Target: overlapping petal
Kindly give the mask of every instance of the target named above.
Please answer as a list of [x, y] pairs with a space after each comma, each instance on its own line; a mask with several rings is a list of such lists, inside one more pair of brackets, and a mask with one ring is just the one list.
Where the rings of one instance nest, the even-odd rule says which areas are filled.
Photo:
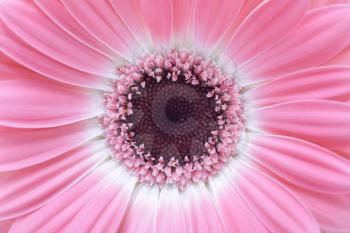
[[0, 127], [0, 171], [8, 171], [15, 170], [31, 166], [48, 160], [54, 158], [87, 142], [101, 135], [101, 129], [95, 126], [96, 122], [88, 121], [84, 121], [54, 128], [34, 129], [20, 129], [5, 127]]
[[337, 194], [350, 193], [350, 162], [331, 151], [300, 139], [282, 136], [270, 135], [250, 134], [250, 144], [247, 149], [247, 153], [255, 160], [262, 164], [280, 176], [289, 181], [306, 189], [326, 193]]
[[0, 206], [1, 204], [0, 217], [1, 220], [18, 217], [33, 211], [46, 204], [54, 198], [60, 195], [80, 180], [85, 176], [100, 163], [101, 163], [107, 158], [108, 154], [104, 147], [104, 142], [96, 142], [91, 144], [87, 144], [67, 152], [51, 160], [31, 167], [19, 170], [3, 179], [0, 180], [0, 185], [3, 189], [0, 193]]
[[308, 0], [292, 1], [294, 0], [274, 0], [270, 1], [267, 1], [263, 3], [255, 10], [242, 22], [225, 50], [225, 52], [233, 61], [239, 65], [241, 65], [248, 61], [286, 37], [286, 35], [296, 27], [301, 20], [305, 13], [308, 5]]
[[[15, 2], [12, 4], [1, 4], [1, 18], [6, 27], [23, 40], [38, 51], [59, 62], [76, 69], [93, 74], [109, 77], [114, 77], [114, 62], [105, 56], [89, 48], [81, 43], [61, 29], [44, 14], [35, 8], [28, 5], [23, 6], [24, 3]], [[17, 17], [19, 13], [23, 17]]]
[[101, 108], [102, 98], [98, 97], [98, 93], [61, 84], [47, 79], [21, 66], [13, 64], [0, 64], [0, 71], [2, 78], [0, 84], [3, 89], [0, 93], [0, 99], [5, 100], [0, 102], [0, 125], [24, 128], [40, 128], [60, 126], [92, 118], [101, 114], [103, 110]]
[[100, 166], [66, 192], [53, 200], [48, 204], [32, 213], [24, 216], [17, 219], [14, 225], [10, 228], [10, 233], [16, 232], [39, 233], [53, 233], [66, 230], [65, 229], [68, 225], [79, 212], [88, 202], [90, 200], [102, 193], [106, 189], [112, 185], [116, 178], [115, 163], [111, 161]]
[[326, 62], [334, 57], [350, 44], [350, 25], [347, 23], [350, 19], [350, 7], [335, 5], [327, 7], [320, 8], [310, 12], [306, 15], [298, 28], [289, 34], [287, 38], [274, 47], [261, 54], [251, 61], [243, 65], [239, 70], [240, 74], [246, 77], [245, 83], [269, 79], [291, 72], [320, 65]]
[[303, 101], [295, 101], [278, 104], [259, 109], [255, 112], [256, 122], [252, 119], [251, 126], [247, 126], [255, 130], [268, 132], [274, 134], [283, 135], [303, 139], [314, 143], [339, 153], [339, 155], [349, 157], [350, 153], [350, 105], [346, 103], [342, 103], [333, 101], [317, 100], [307, 100]]
[[239, 178], [236, 179], [236, 185], [244, 201], [252, 212], [263, 224], [270, 232], [286, 232], [290, 233], [299, 232], [304, 232], [313, 233], [320, 232], [319, 226], [308, 209], [289, 191], [271, 178], [259, 172], [253, 168], [248, 168], [239, 171]]

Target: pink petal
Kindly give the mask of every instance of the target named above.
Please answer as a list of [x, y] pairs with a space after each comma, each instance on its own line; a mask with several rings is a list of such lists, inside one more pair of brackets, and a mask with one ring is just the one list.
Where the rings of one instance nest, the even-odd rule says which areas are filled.
[[266, 106], [289, 101], [311, 99], [326, 99], [340, 101], [345, 101], [350, 98], [350, 93], [349, 89], [350, 85], [350, 67], [321, 67], [308, 70], [305, 70], [283, 76], [256, 88], [246, 93], [246, 99], [247, 99], [256, 106]]
[[147, 27], [151, 35], [154, 46], [159, 49], [163, 47], [167, 48], [170, 44], [172, 37], [172, 23], [173, 14], [171, 0], [151, 0], [153, 1], [145, 0], [139, 0], [140, 10]]
[[240, 65], [256, 56], [266, 49], [270, 48], [286, 36], [301, 20], [308, 6], [308, 0], [301, 0], [297, 1], [291, 0], [270, 0], [272, 1], [267, 1], [261, 5], [246, 18], [242, 23], [226, 49], [226, 52], [230, 58]]
[[[31, 46], [49, 57], [74, 68], [93, 74], [109, 77], [113, 77], [114, 75], [115, 63], [105, 56], [92, 50], [69, 35], [48, 18], [41, 11], [26, 4], [15, 2], [12, 4], [6, 4], [2, 5], [1, 18], [5, 25], [15, 34]], [[23, 17], [18, 17], [19, 14]]]
[[109, 48], [104, 45], [81, 26], [71, 15], [60, 1], [42, 0], [35, 0], [35, 4], [54, 22], [61, 28], [69, 34], [87, 46], [107, 56], [112, 59], [115, 59], [119, 56]]
[[218, 2], [214, 0], [196, 0], [194, 6], [194, 43], [196, 47], [205, 52], [209, 49], [213, 49], [214, 47], [222, 37], [229, 27], [234, 21], [238, 14], [241, 7], [243, 3], [243, 0], [222, 0], [218, 5]]
[[123, 0], [110, 0], [111, 4], [118, 15], [119, 15], [126, 26], [133, 35], [142, 48], [147, 49], [145, 50], [150, 50], [151, 38], [147, 30], [147, 27], [142, 16], [141, 8], [138, 0], [131, 0], [127, 1]]
[[0, 232], [5, 232], [3, 233], [9, 232], [10, 229], [15, 221], [16, 220], [9, 220], [7, 221], [0, 221]]
[[[74, 88], [51, 81], [21, 66], [16, 65], [0, 64], [0, 75], [6, 80], [0, 80], [0, 84], [2, 88], [0, 95], [0, 99], [7, 100], [0, 102], [0, 124], [6, 126], [26, 128], [35, 128], [52, 127], [64, 125], [97, 116], [102, 113], [99, 109], [102, 100], [98, 101], [97, 95], [92, 92], [88, 92], [85, 90]], [[96, 95], [95, 99], [92, 97]]]
[[237, 186], [241, 195], [241, 196], [252, 212], [264, 225], [270, 232], [284, 232], [292, 233], [299, 232], [316, 233], [320, 232], [318, 225], [309, 211], [303, 206], [301, 202], [282, 186], [271, 178], [259, 172], [252, 168], [247, 167], [238, 171]]
[[336, 233], [343, 232], [350, 232], [350, 223], [349, 219], [350, 207], [350, 194], [338, 195], [330, 195], [307, 191], [300, 189], [293, 189], [298, 196], [309, 208], [315, 217], [324, 232], [332, 232]]
[[185, 189], [183, 195], [182, 193], [183, 208], [186, 224], [188, 228], [186, 233], [195, 233], [199, 232], [204, 233], [213, 233], [211, 232], [221, 233], [225, 232], [225, 227], [217, 208], [214, 204], [213, 198], [207, 187], [204, 186], [203, 183], [197, 183], [199, 184], [189, 186]]
[[64, 83], [71, 84], [84, 87], [106, 90], [107, 88], [106, 79], [99, 76], [88, 74], [69, 67], [62, 64], [50, 58], [34, 49], [27, 44], [22, 40], [15, 35], [3, 25], [2, 30], [3, 36], [0, 37], [0, 43], [2, 51], [3, 52], [12, 59], [30, 69], [38, 73], [51, 79], [59, 81]]
[[134, 198], [130, 204], [129, 209], [127, 213], [124, 217], [124, 221], [118, 230], [118, 232], [128, 233], [132, 233], [155, 232], [156, 228], [156, 219], [157, 207], [159, 192], [159, 187], [152, 187], [141, 185], [135, 191]]
[[118, 228], [122, 223], [126, 211], [128, 206], [137, 180], [136, 177], [132, 177], [124, 172], [121, 173], [117, 174], [116, 173], [114, 182], [91, 199], [77, 214], [65, 230], [67, 232], [83, 232], [106, 233], [113, 233], [118, 232]]
[[312, 0], [309, 2], [311, 2], [310, 6], [311, 10], [312, 8], [316, 8], [326, 6], [332, 4], [346, 4], [350, 3], [350, 0]]
[[209, 181], [210, 186], [213, 193], [216, 201], [218, 205], [218, 210], [221, 214], [225, 227], [226, 225], [227, 232], [244, 233], [268, 233], [267, 229], [260, 222], [251, 212], [240, 196], [239, 192], [235, 189], [233, 185], [235, 181], [232, 179], [227, 178], [224, 174], [222, 174]]
[[344, 65], [349, 66], [350, 64], [350, 46], [348, 46], [348, 47], [344, 49], [336, 56], [325, 64], [329, 65]]
[[193, 5], [194, 1], [182, 0], [175, 0], [172, 2], [174, 22], [173, 31], [175, 39], [175, 44], [179, 46], [180, 47], [185, 47], [189, 45], [192, 42], [193, 38]]
[[88, 202], [90, 200], [114, 183], [112, 182], [116, 179], [115, 172], [112, 171], [116, 169], [114, 161], [110, 161], [99, 167], [92, 173], [87, 176], [71, 188], [55, 199], [36, 211], [17, 219], [17, 220], [11, 229], [10, 233], [26, 232], [27, 233], [49, 233], [64, 232], [65, 228]]
[[256, 113], [252, 113], [257, 117], [256, 127], [261, 130], [275, 134], [289, 136], [306, 140], [315, 143], [332, 150], [343, 156], [350, 156], [350, 105], [348, 104], [331, 101], [313, 100], [308, 101], [296, 101], [279, 104], [260, 109]]
[[121, 20], [118, 16], [114, 11], [112, 6], [104, 0], [99, 2], [91, 0], [79, 2], [77, 1], [68, 1], [64, 0], [63, 3], [64, 5], [75, 19], [79, 23], [89, 32], [99, 40], [111, 48], [119, 55], [131, 62], [133, 56], [132, 49], [136, 47], [136, 43], [134, 38], [129, 32]]
[[290, 182], [310, 190], [333, 194], [350, 192], [350, 162], [331, 151], [308, 142], [294, 138], [281, 136], [269, 135], [250, 134], [250, 145], [247, 152], [252, 158], [271, 170], [278, 175]]
[[244, 2], [239, 12], [239, 14], [237, 18], [235, 20], [234, 24], [232, 24], [229, 30], [231, 31], [231, 37], [244, 20], [257, 8], [263, 5], [261, 4], [264, 3], [264, 0], [250, 0], [248, 1], [244, 1]]
[[179, 190], [175, 187], [163, 187], [160, 192], [158, 204], [157, 216], [156, 223], [156, 233], [162, 233], [166, 232], [169, 233], [182, 233], [186, 232], [186, 226], [182, 207], [181, 202]]
[[107, 157], [107, 152], [103, 148], [104, 144], [100, 142], [79, 147], [44, 163], [20, 170], [9, 176], [0, 180], [0, 185], [3, 189], [0, 193], [0, 203], [1, 207], [0, 214], [0, 219], [8, 219], [20, 216], [36, 210], [64, 192], [80, 180]]
[[[239, 72], [250, 81], [254, 81], [266, 79], [282, 75], [291, 72], [319, 65], [329, 60], [350, 44], [350, 24], [348, 24], [350, 17], [350, 7], [336, 6], [321, 8], [311, 12], [306, 15], [301, 24], [296, 30], [289, 34], [289, 36], [275, 47], [261, 54], [241, 68]], [[332, 33], [329, 33], [329, 28], [332, 28]]]
[[46, 161], [64, 153], [102, 134], [100, 129], [95, 126], [97, 122], [85, 121], [55, 128], [37, 129], [17, 129], [4, 127], [0, 127], [0, 171], [16, 170], [37, 164]]

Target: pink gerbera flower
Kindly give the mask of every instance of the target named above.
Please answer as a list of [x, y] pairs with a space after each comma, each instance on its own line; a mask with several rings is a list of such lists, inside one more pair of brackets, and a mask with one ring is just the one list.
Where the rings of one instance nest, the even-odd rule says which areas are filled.
[[293, 0], [99, 0], [29, 0], [23, 1], [7, 0], [1, 2], [0, 125], [0, 232], [26, 233], [85, 232], [116, 233], [261, 233], [276, 232], [280, 233], [350, 232], [350, 8], [349, 1]]

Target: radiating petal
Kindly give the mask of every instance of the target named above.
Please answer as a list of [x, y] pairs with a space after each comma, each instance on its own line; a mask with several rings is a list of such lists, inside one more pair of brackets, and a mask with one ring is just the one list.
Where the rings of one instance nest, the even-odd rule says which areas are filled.
[[259, 7], [262, 6], [262, 2], [263, 4], [265, 0], [247, 0], [249, 1], [244, 1], [244, 2], [239, 12], [239, 14], [234, 23], [231, 27], [230, 29], [232, 34], [231, 33], [231, 37], [244, 20], [254, 11]]
[[238, 14], [241, 7], [243, 3], [243, 0], [223, 0], [219, 3], [214, 0], [196, 0], [194, 6], [193, 18], [194, 28], [194, 44], [197, 49], [202, 52], [206, 53], [208, 49], [213, 49], [217, 44], [229, 27], [234, 21]]
[[10, 229], [15, 221], [13, 218], [12, 220], [4, 221], [0, 221], [0, 232], [5, 232], [3, 233], [9, 232]]
[[129, 32], [119, 17], [115, 13], [111, 5], [106, 1], [96, 1], [92, 0], [82, 1], [76, 1], [62, 0], [63, 4], [69, 11], [74, 18], [89, 32], [98, 39], [114, 50], [117, 54], [131, 62], [133, 55], [133, 49], [136, 49], [137, 46], [134, 38]]
[[183, 47], [187, 48], [191, 46], [193, 41], [193, 6], [194, 0], [173, 0], [172, 3], [174, 19], [173, 32], [175, 46]]
[[140, 233], [144, 232], [151, 233], [155, 233], [156, 229], [156, 217], [158, 201], [159, 193], [159, 189], [157, 186], [151, 187], [145, 185], [141, 185], [136, 188], [134, 195], [134, 198], [130, 204], [129, 208], [124, 218], [123, 223], [118, 230], [118, 232], [129, 233]]
[[116, 165], [114, 161], [110, 161], [95, 169], [93, 173], [90, 174], [64, 193], [41, 208], [36, 211], [17, 219], [10, 231], [10, 233], [16, 233], [20, 232], [31, 233], [49, 233], [64, 232], [65, 228], [88, 202], [90, 200], [98, 195], [111, 185], [112, 185], [114, 180], [117, 179], [114, 169], [116, 169]]
[[[247, 78], [246, 82], [250, 82], [267, 79], [302, 69], [320, 65], [328, 61], [340, 52], [350, 44], [350, 24], [348, 24], [350, 17], [350, 7], [336, 5], [312, 11], [305, 16], [301, 24], [298, 28], [288, 35], [288, 37], [276, 46], [261, 54], [251, 61], [239, 69], [241, 75]], [[329, 31], [331, 27], [331, 32]]]
[[187, 233], [195, 233], [199, 232], [204, 233], [210, 233], [214, 232], [219, 233], [224, 233], [225, 229], [223, 221], [220, 217], [220, 213], [218, 211], [217, 206], [215, 206], [213, 198], [207, 187], [204, 186], [203, 183], [197, 183], [199, 184], [189, 186], [185, 189], [182, 195], [182, 203], [187, 229]]
[[341, 233], [349, 232], [350, 230], [349, 211], [350, 213], [350, 194], [338, 195], [330, 195], [298, 189], [292, 188], [292, 189], [301, 200], [306, 204], [313, 214], [324, 232]]
[[341, 103], [333, 101], [312, 100], [308, 101], [296, 101], [273, 105], [268, 107], [259, 109], [257, 112], [253, 113], [257, 120], [251, 128], [257, 127], [257, 129], [274, 134], [289, 136], [306, 140], [320, 145], [337, 152], [341, 155], [350, 157], [350, 105], [345, 103]]
[[0, 127], [0, 171], [16, 170], [37, 164], [46, 161], [66, 152], [96, 137], [101, 135], [102, 131], [100, 128], [96, 127], [97, 122], [85, 121], [55, 128], [37, 129], [17, 129], [5, 127]]
[[35, 128], [54, 127], [68, 124], [100, 115], [102, 111], [100, 107], [102, 103], [102, 97], [99, 99], [95, 93], [61, 84], [47, 79], [19, 65], [0, 64], [0, 73], [1, 77], [0, 84], [2, 88], [0, 95], [0, 99], [5, 100], [0, 102], [0, 125], [25, 128]]
[[343, 65], [350, 66], [350, 46], [348, 46], [348, 47], [344, 49], [336, 56], [325, 64], [329, 65]]
[[0, 219], [9, 219], [23, 215], [33, 211], [41, 207], [51, 200], [60, 195], [85, 176], [95, 167], [106, 159], [108, 154], [104, 147], [103, 141], [85, 145], [70, 151], [44, 163], [20, 170], [9, 176], [0, 180], [0, 185], [3, 189], [0, 193]]
[[308, 142], [294, 138], [282, 136], [270, 135], [250, 134], [250, 143], [247, 152], [252, 158], [275, 173], [288, 181], [306, 189], [325, 193], [338, 194], [350, 192], [350, 162], [331, 151]]
[[302, 203], [285, 188], [271, 178], [259, 172], [251, 167], [246, 167], [240, 170], [238, 176], [236, 184], [241, 196], [252, 212], [264, 225], [270, 232], [276, 232], [293, 233], [298, 232], [319, 233], [320, 231], [317, 223], [309, 211], [304, 207]]
[[0, 38], [0, 47], [3, 53], [12, 59], [30, 69], [38, 73], [51, 79], [66, 83], [84, 87], [105, 90], [109, 87], [107, 87], [106, 79], [99, 76], [93, 75], [83, 72], [77, 70], [58, 62], [39, 52], [31, 47], [21, 39], [15, 35], [2, 24]]
[[147, 51], [151, 50], [151, 46], [152, 40], [147, 29], [147, 27], [143, 18], [140, 5], [138, 0], [131, 0], [127, 1], [123, 0], [110, 0], [111, 3], [114, 9], [121, 18], [129, 30], [135, 37], [138, 43]]
[[263, 51], [271, 47], [285, 37], [292, 29], [298, 25], [306, 11], [308, 4], [308, 0], [302, 0], [298, 1], [290, 0], [273, 0], [265, 2], [261, 5], [247, 17], [245, 21], [243, 21], [227, 47], [225, 53], [239, 65], [251, 59]]
[[172, 39], [173, 17], [173, 12], [172, 7], [171, 0], [151, 0], [153, 1], [145, 0], [139, 0], [140, 10], [143, 17], [145, 23], [152, 37], [153, 44], [155, 48], [160, 49], [165, 48], [169, 48]]
[[[68, 66], [93, 74], [109, 77], [114, 76], [114, 62], [105, 56], [89, 48], [81, 43], [61, 29], [45, 15], [39, 10], [27, 4], [16, 2], [12, 4], [1, 4], [1, 18], [4, 23], [11, 31], [33, 47], [34, 48], [48, 56]], [[19, 14], [23, 17], [18, 17]]]
[[117, 59], [115, 60], [120, 61], [119, 57], [114, 51], [107, 47], [101, 42], [94, 37], [79, 24], [71, 15], [60, 1], [42, 0], [35, 0], [35, 4], [53, 21], [60, 27], [75, 38], [89, 47], [107, 56], [112, 59]]
[[224, 50], [228, 45], [231, 40], [237, 29], [250, 13], [254, 11], [255, 9], [256, 8], [260, 6], [260, 4], [264, 2], [264, 0], [251, 0], [247, 1], [243, 1], [243, 3], [240, 10], [239, 11], [237, 16], [232, 24], [228, 27], [221, 40], [219, 45], [216, 49], [215, 53], [219, 55], [222, 54]]
[[285, 102], [289, 101], [311, 99], [324, 99], [340, 101], [347, 101], [350, 97], [350, 67], [333, 67], [321, 67], [289, 74], [273, 80], [250, 91], [245, 94], [245, 98], [255, 105], [261, 107]]
[[170, 187], [166, 186], [161, 189], [158, 204], [156, 224], [156, 233], [162, 233], [166, 232], [169, 233], [186, 233], [186, 226], [183, 212], [183, 208], [181, 204], [181, 197], [179, 191], [177, 187]]
[[350, 0], [311, 0], [310, 3], [311, 1], [310, 7], [311, 9], [325, 6], [333, 4], [349, 4], [350, 2]]
[[235, 179], [231, 177], [229, 178], [224, 175], [226, 174], [221, 174], [211, 179], [209, 183], [215, 199], [218, 204], [218, 210], [221, 214], [225, 227], [226, 225], [227, 232], [244, 233], [268, 233], [267, 229], [263, 226], [261, 222], [254, 216], [242, 199], [238, 191], [234, 186]]
[[65, 230], [67, 232], [83, 232], [106, 233], [115, 233], [122, 222], [133, 192], [135, 185], [137, 181], [136, 177], [132, 177], [124, 171], [115, 175], [115, 181], [109, 186], [92, 198], [88, 202], [77, 214]]

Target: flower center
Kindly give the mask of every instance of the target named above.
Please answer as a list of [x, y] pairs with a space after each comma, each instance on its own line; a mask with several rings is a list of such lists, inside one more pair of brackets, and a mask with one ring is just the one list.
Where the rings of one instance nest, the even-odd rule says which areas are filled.
[[242, 106], [239, 96], [239, 90], [234, 79], [230, 76], [223, 75], [214, 63], [205, 61], [202, 57], [186, 52], [172, 51], [165, 55], [149, 55], [132, 64], [118, 68], [118, 73], [120, 77], [113, 85], [113, 91], [106, 94], [106, 106], [107, 110], [102, 122], [105, 129], [107, 139], [112, 148], [115, 158], [123, 163], [143, 182], [162, 185], [166, 183], [175, 183], [182, 189], [189, 183], [206, 179], [220, 170], [224, 163], [229, 157], [234, 155], [240, 129], [243, 127]]

